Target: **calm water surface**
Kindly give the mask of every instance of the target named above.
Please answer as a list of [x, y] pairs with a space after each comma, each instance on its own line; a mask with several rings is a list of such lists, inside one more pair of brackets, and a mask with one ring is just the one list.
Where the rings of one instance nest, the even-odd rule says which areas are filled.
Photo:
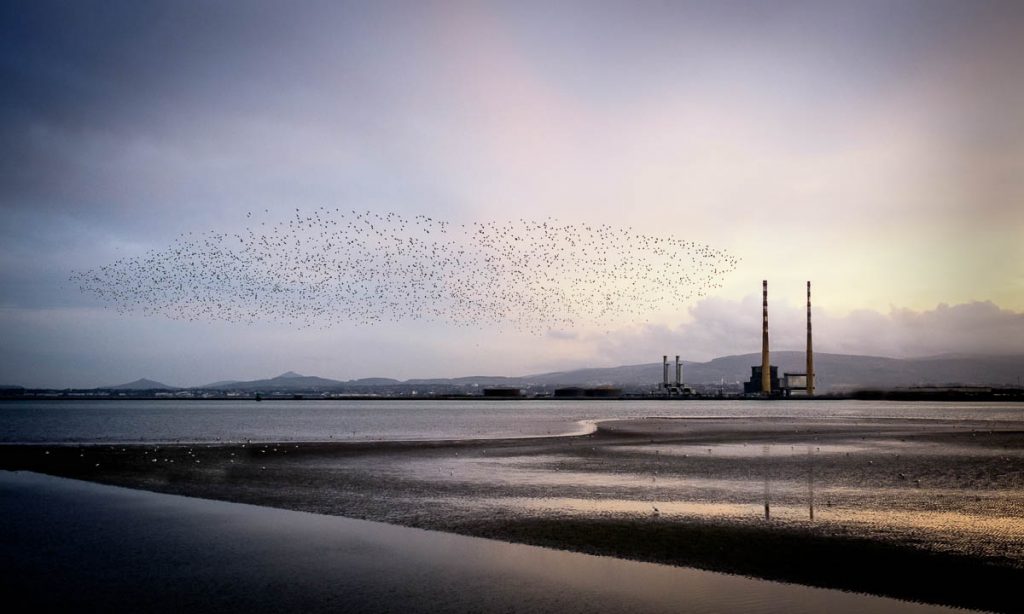
[[711, 417], [937, 418], [959, 420], [1024, 421], [1024, 403], [913, 403], [870, 401], [772, 401], [311, 401], [57, 401], [0, 401], [0, 441], [8, 443], [198, 442], [241, 441], [419, 440], [547, 436], [585, 431], [585, 421], [656, 416]]
[[667, 613], [677, 612], [766, 614], [831, 612], [835, 614], [948, 612], [952, 609], [708, 572], [571, 553], [343, 518], [129, 490], [32, 474], [0, 472], [0, 541], [0, 588], [11, 611], [263, 612], [399, 612], [403, 613], [526, 612], [558, 612], [562, 614]]

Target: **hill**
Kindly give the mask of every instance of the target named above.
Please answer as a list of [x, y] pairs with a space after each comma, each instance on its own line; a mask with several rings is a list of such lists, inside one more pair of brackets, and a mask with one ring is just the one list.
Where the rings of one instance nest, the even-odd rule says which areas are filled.
[[140, 379], [127, 383], [114, 386], [103, 387], [104, 389], [115, 390], [177, 390], [178, 388], [156, 381], [145, 378]]
[[[635, 389], [651, 389], [662, 380], [662, 363], [651, 363], [603, 368], [589, 368], [516, 377], [502, 376], [477, 376], [400, 380], [388, 378], [368, 378], [346, 381], [303, 375], [290, 371], [274, 378], [240, 382], [219, 382], [203, 388], [254, 392], [292, 392], [311, 391], [390, 394], [432, 390], [442, 392], [470, 391], [489, 386], [513, 386], [553, 388], [563, 386], [593, 386], [606, 385]], [[818, 392], [840, 392], [870, 388], [886, 389], [928, 385], [1016, 386], [1024, 375], [1024, 355], [992, 356], [953, 355], [908, 359], [822, 353], [816, 353], [815, 358]], [[683, 361], [683, 382], [692, 385], [736, 384], [749, 379], [751, 366], [761, 363], [759, 352], [717, 358], [707, 362]], [[772, 352], [772, 364], [779, 367], [779, 373], [805, 371], [805, 353], [796, 351]], [[670, 377], [674, 377], [674, 369], [670, 364]]]
[[[835, 392], [869, 388], [891, 388], [930, 385], [1016, 386], [1024, 374], [1024, 355], [994, 356], [946, 356], [906, 359], [821, 353], [815, 353], [815, 368], [818, 390]], [[605, 384], [623, 386], [658, 383], [662, 378], [662, 363], [647, 364], [534, 375], [521, 379], [539, 384], [578, 385], [589, 386]], [[683, 361], [683, 381], [690, 384], [736, 383], [749, 379], [752, 366], [760, 364], [760, 353], [752, 353], [717, 358], [706, 363]], [[805, 371], [805, 353], [796, 351], [776, 351], [771, 354], [771, 363], [779, 368], [779, 373]], [[674, 377], [674, 369], [670, 364], [670, 378]]]
[[273, 378], [248, 381], [219, 382], [201, 387], [207, 389], [226, 389], [249, 392], [289, 392], [312, 391], [326, 391], [337, 390], [345, 384], [341, 381], [313, 376], [306, 376], [289, 371]]

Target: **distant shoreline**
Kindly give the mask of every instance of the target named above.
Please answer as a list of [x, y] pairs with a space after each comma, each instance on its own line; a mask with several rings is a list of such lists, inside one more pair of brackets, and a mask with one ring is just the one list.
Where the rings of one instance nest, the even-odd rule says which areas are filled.
[[665, 402], [720, 401], [775, 402], [780, 401], [807, 402], [864, 400], [868, 401], [921, 402], [1024, 402], [1024, 389], [995, 389], [979, 392], [912, 390], [868, 390], [842, 394], [828, 394], [812, 396], [770, 397], [695, 395], [681, 397], [628, 395], [617, 397], [578, 397], [532, 396], [502, 397], [478, 395], [342, 395], [322, 396], [322, 392], [289, 393], [276, 396], [176, 396], [172, 393], [160, 394], [109, 395], [89, 393], [37, 393], [0, 395], [0, 403], [14, 401], [222, 401], [230, 402], [245, 401], [251, 402], [264, 401], [407, 401], [412, 402], [435, 401], [476, 401], [499, 402], [562, 401], [612, 402], [656, 401]]

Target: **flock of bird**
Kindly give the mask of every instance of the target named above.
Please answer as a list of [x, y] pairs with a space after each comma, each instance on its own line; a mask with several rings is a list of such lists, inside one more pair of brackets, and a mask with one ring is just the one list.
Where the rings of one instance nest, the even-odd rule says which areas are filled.
[[122, 259], [93, 270], [74, 272], [70, 278], [84, 292], [93, 294], [122, 313], [141, 313], [188, 320], [221, 320], [244, 323], [265, 321], [324, 328], [343, 323], [373, 324], [386, 321], [429, 320], [469, 327], [506, 326], [535, 333], [624, 319], [641, 320], [658, 310], [679, 308], [721, 286], [721, 279], [735, 268], [738, 260], [725, 252], [693, 241], [644, 235], [625, 228], [580, 223], [564, 224], [553, 219], [455, 224], [420, 215], [411, 218], [394, 213], [344, 211], [322, 207], [275, 221], [247, 213], [247, 228], [237, 233], [212, 232], [183, 234], [165, 249]]

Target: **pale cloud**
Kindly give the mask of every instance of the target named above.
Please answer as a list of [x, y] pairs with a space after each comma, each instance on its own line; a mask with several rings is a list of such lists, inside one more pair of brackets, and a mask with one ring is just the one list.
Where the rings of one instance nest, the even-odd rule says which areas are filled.
[[[838, 316], [817, 308], [812, 315], [815, 350], [820, 352], [895, 357], [924, 357], [950, 353], [965, 354], [1007, 354], [1024, 352], [1024, 313], [1003, 309], [989, 301], [948, 306], [944, 304], [930, 310], [919, 311], [895, 307], [887, 313], [870, 310], [857, 310]], [[739, 302], [716, 298], [702, 300], [689, 310], [690, 321], [677, 326], [651, 325], [590, 338], [595, 355], [603, 357], [606, 363], [650, 362], [665, 354], [680, 354], [689, 360], [705, 361], [718, 356], [760, 352], [760, 297], [752, 294]], [[806, 336], [804, 307], [792, 304], [769, 304], [770, 346], [777, 350], [804, 350]]]
[[[421, 325], [295, 331], [283, 326], [168, 321], [159, 318], [121, 317], [104, 309], [0, 309], [0, 335], [4, 340], [4, 352], [0, 356], [0, 382], [36, 386], [100, 386], [148, 377], [174, 385], [196, 385], [222, 379], [258, 379], [290, 370], [340, 379], [381, 376], [403, 379], [473, 375], [521, 375], [577, 368], [658, 362], [662, 355], [681, 355], [685, 360], [704, 361], [720, 356], [760, 352], [760, 296], [751, 295], [739, 301], [708, 297], [689, 309], [686, 322], [674, 326], [655, 324], [605, 331], [552, 331], [543, 336]], [[945, 354], [1021, 354], [1024, 347], [1024, 313], [1003, 309], [986, 300], [919, 311], [895, 307], [886, 313], [861, 309], [839, 316], [818, 308], [813, 313], [815, 348], [818, 352], [897, 357], [918, 357]], [[771, 346], [774, 350], [804, 350], [805, 326], [803, 306], [776, 300], [769, 307]]]

